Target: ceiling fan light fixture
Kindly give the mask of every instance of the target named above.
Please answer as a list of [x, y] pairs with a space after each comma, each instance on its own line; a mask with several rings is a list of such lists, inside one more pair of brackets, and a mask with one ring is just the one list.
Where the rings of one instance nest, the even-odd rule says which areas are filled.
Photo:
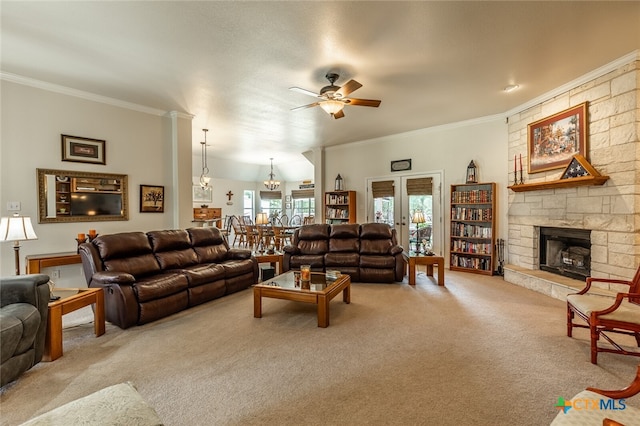
[[337, 113], [343, 109], [344, 107], [344, 103], [339, 101], [333, 100], [325, 100], [327, 101], [322, 101], [319, 103], [321, 108], [326, 112], [331, 115], [333, 115]]

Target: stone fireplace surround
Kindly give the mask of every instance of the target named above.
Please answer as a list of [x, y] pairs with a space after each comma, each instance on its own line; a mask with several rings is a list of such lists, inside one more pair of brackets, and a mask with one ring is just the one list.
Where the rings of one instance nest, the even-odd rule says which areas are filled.
[[[527, 156], [527, 124], [587, 101], [588, 147], [587, 157], [594, 168], [610, 178], [604, 185], [519, 192], [508, 191], [508, 224], [507, 251], [504, 280], [508, 282], [526, 287], [563, 300], [571, 293], [584, 286], [584, 281], [560, 276], [539, 269], [539, 227], [553, 227], [591, 230], [591, 276], [630, 280], [640, 263], [640, 64], [637, 52], [629, 62], [601, 68], [600, 73], [546, 101], [542, 102], [508, 118], [509, 144], [509, 160], [520, 154]], [[563, 169], [527, 175], [525, 166], [525, 183], [552, 181], [559, 179]], [[511, 175], [506, 181], [514, 181]]]

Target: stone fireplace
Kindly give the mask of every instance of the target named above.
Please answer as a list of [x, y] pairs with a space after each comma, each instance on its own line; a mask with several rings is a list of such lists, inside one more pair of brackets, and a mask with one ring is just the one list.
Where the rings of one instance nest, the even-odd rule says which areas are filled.
[[[630, 62], [623, 65], [613, 64], [607, 69], [603, 67], [600, 74], [586, 78], [565, 91], [556, 93], [547, 100], [508, 117], [509, 145], [508, 159], [521, 154], [524, 160], [528, 152], [528, 124], [583, 102], [587, 102], [588, 152], [585, 156], [594, 169], [609, 179], [602, 185], [572, 185], [568, 183], [562, 187], [545, 187], [519, 192], [507, 190], [508, 204], [508, 229], [504, 277], [505, 281], [532, 289], [560, 299], [582, 287], [587, 276], [631, 280], [640, 262], [640, 62], [636, 54]], [[559, 181], [564, 169], [554, 169], [528, 175], [525, 161], [524, 183], [550, 183]], [[514, 182], [512, 173], [506, 181]]]
[[539, 246], [540, 250], [539, 255], [539, 269], [583, 281], [590, 276], [591, 252], [590, 230], [586, 230], [567, 228], [545, 227], [539, 227]]

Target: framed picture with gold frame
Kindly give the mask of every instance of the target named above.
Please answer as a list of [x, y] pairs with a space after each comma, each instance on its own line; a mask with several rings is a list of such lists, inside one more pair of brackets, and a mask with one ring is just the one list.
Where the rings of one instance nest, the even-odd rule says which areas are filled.
[[588, 140], [586, 119], [588, 102], [578, 105], [532, 123], [528, 125], [528, 174], [536, 173], [549, 170], [564, 168], [568, 165], [575, 154], [580, 154], [588, 159]]

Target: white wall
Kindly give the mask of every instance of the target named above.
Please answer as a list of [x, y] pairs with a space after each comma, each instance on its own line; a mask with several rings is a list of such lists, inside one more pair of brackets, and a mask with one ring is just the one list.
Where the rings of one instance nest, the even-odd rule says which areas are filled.
[[[165, 213], [139, 213], [139, 184], [164, 185], [166, 197], [172, 197], [172, 171], [166, 165], [171, 163], [167, 117], [144, 113], [14, 83], [2, 80], [1, 85], [1, 109], [0, 180], [0, 211], [2, 216], [11, 215], [7, 210], [7, 201], [18, 201], [22, 204], [20, 213], [31, 217], [38, 240], [21, 242], [21, 269], [24, 273], [24, 255], [76, 251], [75, 237], [79, 233], [86, 233], [90, 227], [102, 234], [131, 230], [143, 231], [170, 227], [173, 219], [169, 203], [165, 203]], [[127, 174], [129, 178], [129, 221], [124, 221], [38, 224], [36, 168], [43, 168]], [[61, 134], [106, 140], [106, 165], [87, 164], [61, 161]], [[13, 275], [13, 251], [11, 243], [1, 243], [0, 275]]]
[[[367, 178], [440, 171], [444, 171], [443, 192], [443, 200], [445, 227], [445, 246], [448, 250], [449, 223], [448, 210], [451, 184], [465, 183], [467, 166], [472, 159], [478, 167], [479, 182], [497, 182], [498, 238], [507, 238], [507, 170], [508, 164], [507, 145], [507, 126], [503, 117], [494, 116], [476, 120], [393, 135], [356, 143], [326, 148], [324, 184], [325, 188], [333, 188], [335, 178], [339, 173], [345, 181], [345, 189], [357, 191], [357, 220], [361, 223], [366, 222], [366, 182]], [[390, 173], [390, 161], [412, 159], [412, 171]]]

